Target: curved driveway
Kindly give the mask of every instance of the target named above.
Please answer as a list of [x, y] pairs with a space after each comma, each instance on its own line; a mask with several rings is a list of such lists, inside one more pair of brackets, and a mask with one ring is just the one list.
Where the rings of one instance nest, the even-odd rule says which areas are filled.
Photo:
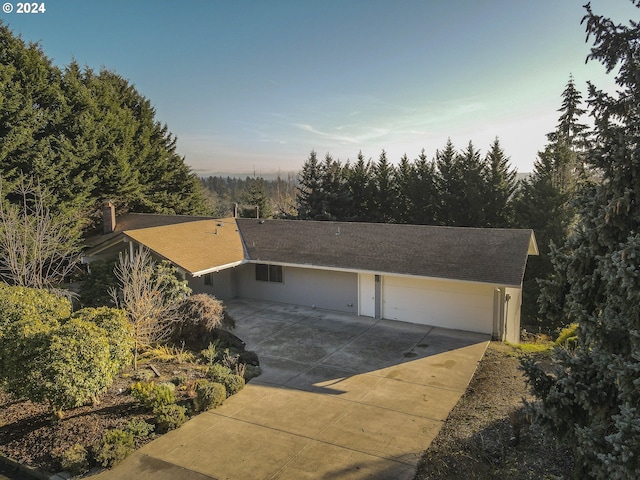
[[111, 479], [250, 480], [267, 479], [412, 479], [419, 459], [439, 430], [445, 418], [464, 392], [488, 344], [489, 336], [426, 326], [367, 318], [301, 307], [240, 299], [229, 302], [228, 307], [237, 324], [235, 334], [247, 342], [247, 348], [258, 353], [264, 373], [219, 408], [199, 415], [180, 428], [148, 444], [113, 469], [98, 476], [100, 480]]

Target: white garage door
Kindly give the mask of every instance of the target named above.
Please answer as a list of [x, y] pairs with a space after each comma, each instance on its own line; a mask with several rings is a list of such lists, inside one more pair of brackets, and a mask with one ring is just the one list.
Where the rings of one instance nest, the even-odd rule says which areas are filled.
[[461, 282], [418, 279], [407, 277], [384, 276], [382, 284], [382, 310], [383, 318], [483, 333], [492, 334], [493, 324], [494, 286]]

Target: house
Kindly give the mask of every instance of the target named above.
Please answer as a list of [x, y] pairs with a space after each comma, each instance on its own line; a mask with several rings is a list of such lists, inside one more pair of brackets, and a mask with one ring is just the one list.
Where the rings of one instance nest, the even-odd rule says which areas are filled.
[[490, 334], [496, 338], [518, 343], [520, 332], [520, 309], [522, 301], [522, 283], [528, 255], [538, 255], [534, 231], [522, 229], [496, 229], [340, 222], [250, 219], [131, 214], [116, 219], [113, 206], [105, 209], [105, 233], [91, 239], [84, 260], [87, 264], [97, 259], [114, 256], [118, 251], [146, 246], [156, 257], [171, 261], [187, 279], [194, 292], [210, 293], [222, 299], [248, 298], [328, 309], [364, 316], [417, 323]]

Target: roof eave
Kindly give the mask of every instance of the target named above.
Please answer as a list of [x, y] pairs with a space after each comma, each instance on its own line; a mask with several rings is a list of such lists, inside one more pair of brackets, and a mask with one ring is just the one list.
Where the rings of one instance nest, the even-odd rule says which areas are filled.
[[194, 277], [199, 277], [211, 273], [216, 273], [220, 271], [238, 266], [247, 263], [246, 259], [226, 264], [213, 267], [195, 272], [189, 272]]

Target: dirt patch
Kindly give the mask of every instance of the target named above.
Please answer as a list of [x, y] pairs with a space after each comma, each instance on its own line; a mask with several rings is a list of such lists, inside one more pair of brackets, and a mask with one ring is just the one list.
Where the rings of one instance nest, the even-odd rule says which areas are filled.
[[522, 373], [519, 369], [519, 361], [515, 348], [493, 341], [487, 350], [466, 392], [448, 417], [442, 429], [423, 457], [414, 480], [503, 479], [556, 479], [571, 478], [573, 465], [571, 453], [552, 438], [530, 423], [522, 400], [531, 398]]

